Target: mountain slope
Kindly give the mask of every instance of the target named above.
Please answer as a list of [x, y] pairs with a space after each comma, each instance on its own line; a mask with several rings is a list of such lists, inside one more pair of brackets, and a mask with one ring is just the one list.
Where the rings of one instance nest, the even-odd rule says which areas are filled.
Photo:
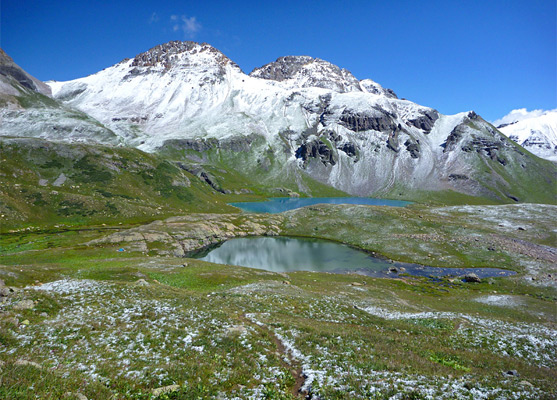
[[7, 55], [1, 48], [0, 51], [0, 95], [11, 95], [16, 96], [19, 94], [12, 88], [13, 82], [17, 82], [20, 85], [30, 90], [35, 91], [44, 95], [49, 96], [51, 95], [50, 87], [41, 81], [31, 76], [15, 63], [12, 58]]
[[546, 112], [539, 116], [518, 121], [508, 124], [503, 125], [498, 127], [499, 130], [512, 140], [539, 157], [553, 161], [557, 161], [557, 110], [554, 110]]
[[54, 142], [32, 138], [5, 138], [0, 138], [0, 152], [2, 159], [0, 166], [0, 227], [3, 232], [12, 227], [28, 224], [50, 224], [55, 223], [76, 224], [149, 220], [185, 212], [234, 212], [235, 209], [226, 205], [226, 197], [184, 169], [156, 155], [145, 153], [137, 149], [105, 146], [92, 144]]
[[112, 132], [96, 120], [83, 112], [64, 105], [56, 99], [52, 99], [50, 87], [27, 73], [16, 64], [4, 51], [0, 49], [0, 136], [31, 137], [47, 138], [51, 140], [74, 141], [89, 141], [92, 137], [95, 142], [102, 142], [115, 144], [119, 141]]
[[[190, 42], [169, 42], [90, 76], [68, 82], [48, 82], [55, 98], [92, 116], [113, 131], [122, 143], [150, 152], [158, 151], [195, 162], [241, 171], [259, 182], [279, 183], [293, 190], [308, 192], [305, 176], [352, 194], [417, 198], [418, 192], [454, 192], [489, 198], [495, 201], [556, 201], [550, 188], [555, 182], [555, 168], [524, 152], [473, 112], [445, 116], [430, 108], [397, 98], [392, 92], [369, 80], [359, 81], [350, 73], [322, 60], [305, 57], [284, 57], [247, 75], [233, 62], [210, 45]], [[540, 188], [532, 191], [531, 182], [540, 183]], [[105, 140], [93, 134], [91, 140]]]

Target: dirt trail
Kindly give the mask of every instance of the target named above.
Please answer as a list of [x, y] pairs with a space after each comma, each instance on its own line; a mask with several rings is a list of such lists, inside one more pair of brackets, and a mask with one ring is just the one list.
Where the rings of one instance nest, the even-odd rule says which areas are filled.
[[304, 386], [306, 379], [300, 364], [286, 348], [280, 339], [267, 327], [256, 323], [244, 315], [240, 315], [240, 320], [252, 326], [269, 337], [276, 347], [278, 352], [282, 356], [281, 359], [284, 367], [290, 371], [295, 382], [291, 389], [291, 393], [295, 396], [304, 398], [305, 399], [310, 399], [307, 393], [301, 391], [301, 388]]

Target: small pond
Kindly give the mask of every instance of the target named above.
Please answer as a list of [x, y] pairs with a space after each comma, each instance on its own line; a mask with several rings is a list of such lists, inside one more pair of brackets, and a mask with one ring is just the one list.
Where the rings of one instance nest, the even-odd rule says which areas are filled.
[[277, 272], [310, 271], [336, 273], [354, 273], [371, 276], [382, 277], [397, 275], [388, 270], [396, 267], [398, 271], [419, 276], [460, 276], [472, 272], [481, 277], [495, 277], [512, 275], [516, 272], [493, 268], [437, 268], [413, 264], [393, 262], [389, 260], [372, 256], [367, 253], [342, 244], [324, 240], [307, 238], [275, 237], [254, 237], [250, 238], [236, 238], [205, 249], [194, 257], [209, 262], [248, 267]]
[[231, 205], [241, 209], [246, 212], [257, 213], [278, 213], [299, 208], [306, 206], [318, 204], [342, 204], [365, 205], [385, 206], [404, 207], [412, 202], [397, 200], [380, 199], [361, 197], [321, 197], [319, 198], [273, 198], [266, 201], [254, 202], [244, 202], [228, 203]]

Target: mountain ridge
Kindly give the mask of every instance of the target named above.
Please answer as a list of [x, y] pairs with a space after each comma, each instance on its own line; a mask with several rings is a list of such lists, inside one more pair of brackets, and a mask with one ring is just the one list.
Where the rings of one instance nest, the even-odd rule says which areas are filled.
[[[212, 46], [193, 42], [169, 42], [84, 78], [66, 82], [48, 82], [56, 101], [90, 115], [113, 133], [109, 143], [134, 147], [150, 152], [166, 152], [179, 161], [215, 165], [240, 171], [248, 179], [254, 175], [271, 186], [278, 182], [305, 194], [304, 175], [350, 194], [407, 197], [417, 191], [452, 191], [504, 201], [533, 201], [537, 195], [529, 193], [529, 183], [535, 181], [546, 187], [555, 181], [550, 167], [535, 166], [539, 163], [472, 111], [446, 116], [433, 109], [402, 99], [370, 80], [358, 81], [351, 73], [325, 61], [309, 57], [283, 57], [246, 75], [234, 62]], [[65, 135], [52, 134], [46, 139], [68, 141]], [[87, 139], [103, 143], [103, 139], [94, 133]], [[542, 170], [534, 180], [528, 177]], [[291, 60], [293, 65], [284, 67]]]

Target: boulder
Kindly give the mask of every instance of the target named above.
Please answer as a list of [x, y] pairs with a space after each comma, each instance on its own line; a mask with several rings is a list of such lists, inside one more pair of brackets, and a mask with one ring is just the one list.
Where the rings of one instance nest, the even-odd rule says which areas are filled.
[[475, 283], [480, 283], [481, 281], [481, 279], [474, 273], [469, 273], [464, 276], [463, 279], [464, 282]]
[[157, 397], [163, 394], [172, 392], [176, 391], [180, 389], [180, 385], [174, 384], [175, 385], [170, 385], [153, 389], [152, 393], [154, 397]]
[[14, 304], [13, 308], [16, 310], [26, 310], [33, 309], [35, 305], [33, 301], [28, 299], [26, 300], [22, 300]]
[[4, 281], [1, 278], [0, 281], [0, 298], [9, 296], [12, 291], [6, 286]]

